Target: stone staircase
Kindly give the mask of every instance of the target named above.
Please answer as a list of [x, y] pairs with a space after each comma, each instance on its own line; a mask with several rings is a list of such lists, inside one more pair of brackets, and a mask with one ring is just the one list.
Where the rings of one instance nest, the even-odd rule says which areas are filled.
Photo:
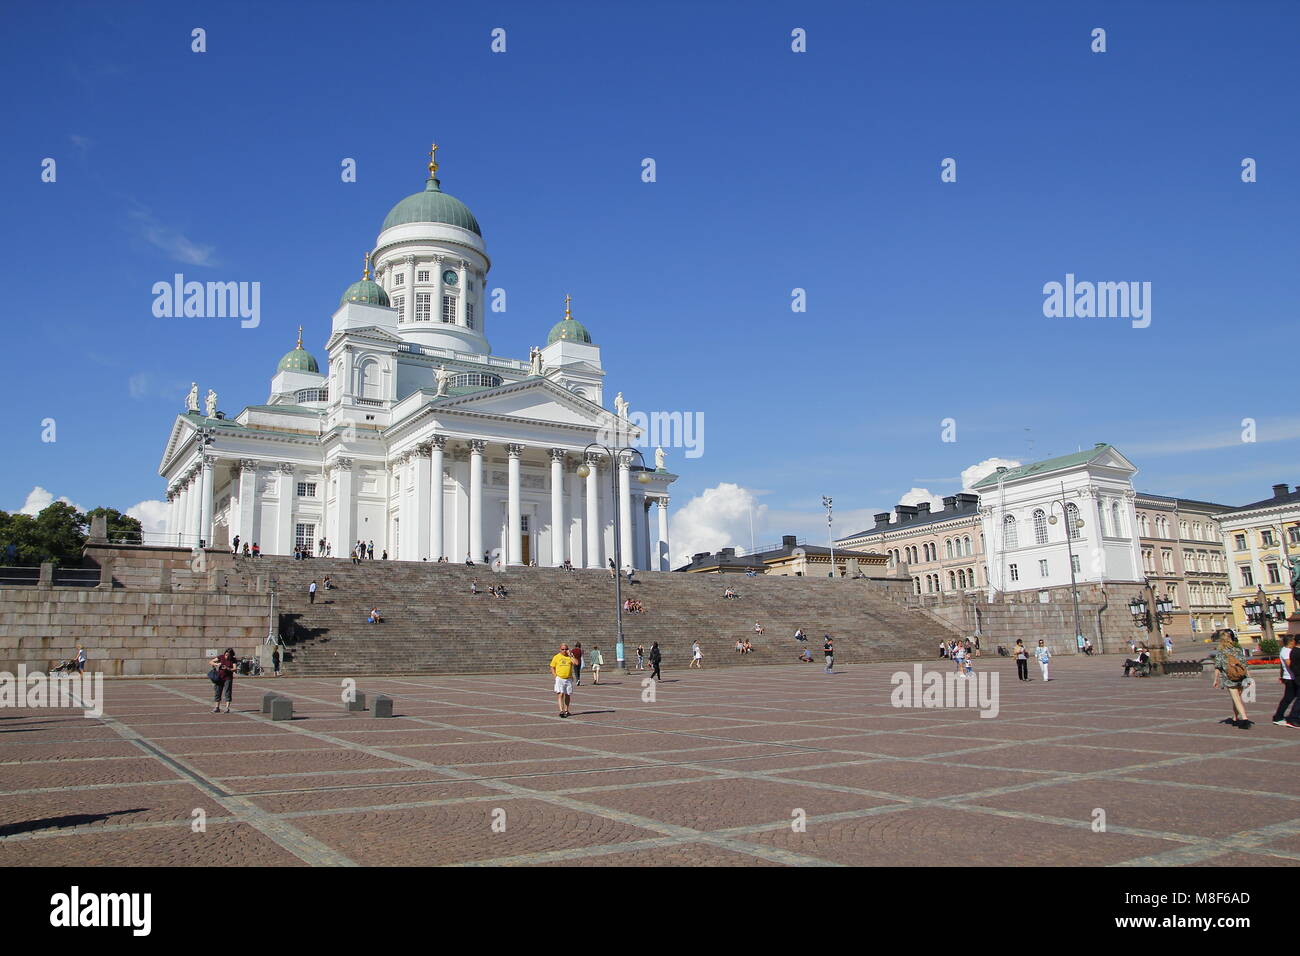
[[[355, 566], [349, 559], [267, 557], [237, 559], [228, 586], [252, 588], [257, 575], [269, 575], [276, 590], [281, 632], [289, 646], [287, 673], [295, 676], [517, 672], [544, 667], [561, 640], [600, 646], [608, 668], [614, 666], [614, 584], [606, 571], [516, 567], [498, 574], [485, 567], [421, 562], [367, 561]], [[637, 644], [661, 643], [665, 670], [686, 668], [693, 639], [701, 642], [706, 666], [794, 662], [800, 645], [791, 636], [801, 627], [819, 663], [823, 632], [834, 636], [838, 662], [927, 659], [938, 643], [957, 632], [932, 616], [901, 606], [869, 581], [642, 572], [634, 585], [623, 584], [623, 595], [638, 598], [647, 613], [623, 615], [627, 654], [633, 658]], [[315, 604], [309, 603], [307, 586], [329, 574], [336, 589], [318, 591]], [[733, 649], [737, 638], [751, 638], [756, 652], [740, 656]], [[510, 595], [502, 600], [485, 592], [493, 584], [505, 584]], [[365, 621], [371, 607], [378, 607], [385, 622], [374, 626]], [[728, 585], [735, 588], [740, 598], [727, 601], [721, 596]], [[767, 630], [761, 639], [753, 631], [756, 620]], [[484, 593], [469, 593], [475, 580]]]

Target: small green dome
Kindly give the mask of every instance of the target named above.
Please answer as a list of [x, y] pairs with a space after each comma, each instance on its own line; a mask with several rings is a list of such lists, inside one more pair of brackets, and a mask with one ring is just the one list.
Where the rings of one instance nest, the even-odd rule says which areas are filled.
[[547, 343], [549, 345], [561, 340], [574, 341], [586, 344], [592, 344], [592, 340], [589, 332], [581, 323], [571, 317], [566, 317], [553, 326], [548, 336]]
[[389, 297], [382, 287], [369, 278], [363, 278], [349, 286], [340, 300], [340, 305], [349, 302], [355, 302], [386, 307], [390, 305]]
[[424, 191], [408, 196], [393, 207], [384, 220], [380, 232], [401, 224], [430, 222], [454, 225], [472, 232], [481, 237], [481, 230], [475, 217], [464, 203], [440, 190], [439, 180], [431, 176], [427, 181]]
[[277, 371], [300, 371], [314, 373], [319, 373], [319, 368], [316, 359], [300, 346], [285, 354], [280, 360], [277, 367]]

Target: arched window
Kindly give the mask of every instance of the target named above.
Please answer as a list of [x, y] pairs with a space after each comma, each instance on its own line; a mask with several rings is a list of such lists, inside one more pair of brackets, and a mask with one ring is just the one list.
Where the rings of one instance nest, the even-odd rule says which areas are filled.
[[1150, 528], [1148, 516], [1144, 513], [1138, 513], [1138, 519], [1140, 536], [1146, 537], [1150, 537]]
[[373, 360], [369, 360], [362, 363], [358, 369], [358, 380], [357, 397], [371, 399], [381, 399], [380, 388], [380, 366], [378, 362]]
[[920, 576], [913, 578], [914, 586], [914, 593], [918, 595], [922, 594], [921, 589], [921, 585]]
[[1016, 521], [1013, 515], [1006, 515], [1003, 520], [1003, 541], [1004, 549], [1010, 549], [1018, 547], [1018, 537]]
[[957, 585], [956, 582], [956, 573], [950, 570], [948, 573], [949, 583], [949, 590], [956, 590]]
[[1047, 525], [1045, 512], [1041, 509], [1036, 509], [1032, 515], [1033, 526], [1036, 544], [1042, 545], [1047, 543]]
[[957, 576], [958, 584], [961, 589], [965, 589], [967, 585], [965, 569], [958, 569]]
[[1067, 521], [1066, 521], [1069, 531], [1070, 540], [1077, 540], [1080, 538], [1079, 519], [1079, 509], [1073, 502], [1069, 502], [1066, 507]]
[[970, 536], [968, 535], [963, 538], [963, 554], [966, 556], [971, 556], [972, 552], [972, 544]]
[[954, 557], [952, 543], [952, 539], [945, 539], [945, 545], [946, 557], [950, 559]]

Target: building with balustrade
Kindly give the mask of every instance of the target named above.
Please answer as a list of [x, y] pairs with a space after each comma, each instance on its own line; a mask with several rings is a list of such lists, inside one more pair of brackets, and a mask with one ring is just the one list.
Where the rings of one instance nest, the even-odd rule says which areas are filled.
[[622, 448], [643, 441], [619, 393], [616, 414], [606, 410], [601, 350], [566, 301], [564, 314], [527, 361], [493, 355], [487, 338], [490, 309], [487, 277], [491, 264], [479, 224], [465, 204], [441, 190], [433, 153], [425, 188], [395, 204], [384, 219], [361, 279], [347, 288], [332, 318], [323, 365], [299, 344], [279, 360], [267, 400], [229, 417], [210, 406], [200, 412], [192, 390], [188, 408], [173, 423], [158, 473], [167, 481], [167, 542], [184, 544], [258, 543], [263, 553], [319, 552], [322, 539], [340, 556], [358, 541], [374, 544], [375, 558], [464, 561], [602, 567], [614, 556], [616, 493], [622, 564], [642, 569], [668, 569], [668, 489], [677, 476]]

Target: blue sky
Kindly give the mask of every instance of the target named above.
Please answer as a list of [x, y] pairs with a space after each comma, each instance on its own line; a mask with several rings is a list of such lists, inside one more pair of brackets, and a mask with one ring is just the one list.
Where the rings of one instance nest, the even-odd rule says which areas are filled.
[[[275, 363], [304, 324], [306, 346], [320, 356], [331, 314], [391, 204], [422, 187], [428, 142], [439, 141], [442, 186], [476, 212], [510, 309], [489, 319], [493, 351], [523, 358], [560, 316], [565, 292], [602, 349], [610, 384], [638, 409], [704, 412], [705, 456], [689, 462], [670, 452], [677, 508], [695, 497], [704, 546], [747, 532], [748, 503], [757, 505], [757, 538], [824, 529], [819, 495], [835, 496], [838, 531], [852, 531], [914, 487], [951, 495], [964, 468], [993, 456], [1027, 461], [1109, 440], [1138, 464], [1138, 489], [1239, 504], [1267, 496], [1274, 481], [1300, 482], [1300, 420], [1293, 394], [1300, 208], [1299, 3], [758, 3], [236, 4], [175, 3], [26, 5], [9, 12], [0, 65], [8, 95], [7, 149], [0, 153], [0, 275], [7, 290], [0, 508], [17, 509], [36, 485], [90, 508], [162, 497], [156, 463], [190, 380], [217, 390], [224, 410], [264, 401]], [[262, 282], [262, 325], [244, 330], [235, 319], [155, 319], [150, 287], [180, 271], [188, 278]], [[1150, 281], [1153, 320], [1044, 318], [1042, 285], [1069, 274], [1095, 281]], [[357, 159], [358, 183], [340, 182], [342, 158]], [[1242, 158], [1258, 160], [1258, 183], [1241, 183]], [[58, 160], [58, 182], [40, 182], [42, 158]], [[957, 159], [957, 183], [940, 183], [940, 161]], [[190, 52], [192, 28], [207, 30], [208, 53]], [[1242, 418], [1258, 421], [1258, 442], [1240, 442]], [[808, 53], [791, 52], [791, 29], [806, 29]], [[494, 27], [507, 30], [507, 53], [489, 51]], [[1107, 30], [1107, 52], [1090, 52], [1092, 28]], [[807, 313], [790, 311], [793, 288], [807, 289]], [[642, 158], [656, 159], [657, 183], [641, 182]], [[57, 442], [41, 442], [41, 420], [57, 420]], [[940, 441], [941, 420], [956, 419], [957, 442]]]

